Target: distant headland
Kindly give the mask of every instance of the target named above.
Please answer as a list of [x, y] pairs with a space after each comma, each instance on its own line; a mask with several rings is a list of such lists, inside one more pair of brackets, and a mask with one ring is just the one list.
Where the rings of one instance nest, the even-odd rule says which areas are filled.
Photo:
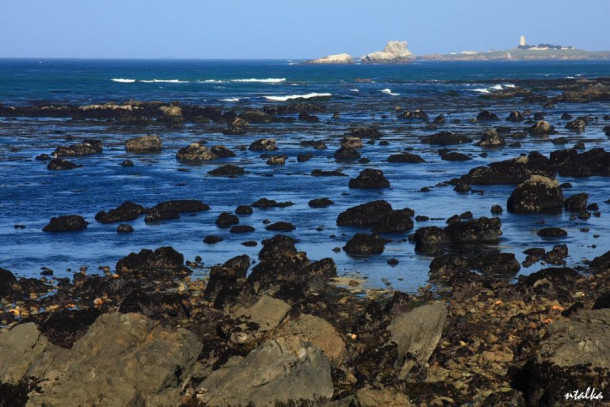
[[406, 41], [389, 41], [383, 50], [370, 53], [357, 60], [348, 54], [329, 55], [321, 58], [305, 61], [306, 64], [349, 64], [358, 62], [365, 63], [409, 63], [415, 60], [440, 61], [490, 61], [523, 60], [589, 60], [610, 59], [610, 51], [589, 51], [577, 49], [570, 45], [558, 45], [543, 43], [536, 45], [530, 45], [526, 43], [525, 35], [520, 37], [519, 45], [512, 49], [506, 50], [490, 50], [482, 52], [474, 51], [464, 51], [445, 54], [431, 54], [416, 56], [408, 50]]

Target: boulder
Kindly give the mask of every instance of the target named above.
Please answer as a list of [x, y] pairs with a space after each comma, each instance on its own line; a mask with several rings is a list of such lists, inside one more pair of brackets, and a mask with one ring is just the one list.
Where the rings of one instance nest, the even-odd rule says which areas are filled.
[[483, 252], [470, 255], [454, 253], [448, 253], [435, 257], [430, 264], [430, 269], [429, 274], [431, 281], [441, 282], [448, 285], [452, 285], [454, 277], [458, 276], [462, 273], [472, 271], [477, 271], [486, 277], [497, 278], [507, 281], [514, 277], [521, 268], [513, 253]]
[[414, 225], [411, 217], [413, 213], [410, 209], [405, 210], [395, 210], [381, 218], [378, 222], [376, 222], [372, 230], [375, 233], [403, 233], [413, 228]]
[[499, 121], [499, 120], [498, 116], [494, 113], [486, 110], [482, 110], [477, 116], [476, 120], [479, 121]]
[[504, 138], [498, 134], [496, 130], [492, 129], [484, 132], [479, 142], [475, 143], [475, 145], [485, 147], [495, 147], [502, 146], [506, 144]]
[[468, 184], [477, 185], [486, 185], [505, 184], [516, 185], [525, 181], [533, 175], [539, 175], [551, 178], [555, 177], [556, 171], [551, 164], [550, 159], [535, 151], [526, 156], [520, 156], [516, 158], [492, 163], [487, 166], [476, 167], [470, 170], [469, 173], [460, 178]]
[[386, 188], [390, 188], [390, 183], [386, 178], [381, 170], [373, 169], [364, 169], [358, 176], [358, 177], [349, 181], [349, 188], [369, 189]]
[[589, 266], [592, 273], [597, 274], [604, 273], [610, 271], [610, 250], [604, 254], [595, 258], [590, 262]]
[[228, 164], [221, 166], [207, 172], [210, 176], [215, 176], [234, 177], [244, 175], [245, 172], [243, 168], [235, 165]]
[[348, 135], [351, 136], [360, 138], [377, 139], [383, 135], [376, 127], [370, 126], [368, 127], [363, 127], [353, 128], [349, 130]]
[[249, 126], [249, 122], [239, 117], [235, 117], [230, 121], [228, 122], [227, 126], [227, 130], [222, 133], [228, 135], [240, 135], [245, 134], [248, 130]]
[[453, 151], [447, 151], [447, 149], [442, 149], [444, 150], [439, 151], [440, 158], [443, 160], [450, 161], [465, 161], [472, 160], [472, 157], [469, 156], [465, 154]]
[[580, 118], [574, 119], [576, 120], [571, 121], [566, 124], [566, 129], [579, 133], [581, 133], [585, 131], [586, 125], [587, 124], [585, 120]]
[[511, 111], [509, 115], [506, 120], [508, 121], [515, 122], [520, 122], [524, 120], [524, 118], [522, 114], [518, 111]]
[[567, 177], [578, 177], [601, 176], [610, 177], [610, 152], [606, 152], [603, 148], [595, 148], [580, 154], [576, 149], [553, 151], [550, 155], [550, 162], [557, 168], [559, 175]]
[[14, 275], [8, 270], [0, 268], [0, 300], [9, 294], [13, 291], [13, 286], [17, 281]]
[[[607, 389], [610, 384], [610, 309], [601, 309], [597, 310], [580, 311], [572, 316], [569, 320], [556, 322], [548, 326], [548, 335], [540, 342], [533, 360], [522, 370], [522, 385], [528, 405], [551, 406], [563, 404], [570, 399], [565, 395], [576, 396], [577, 390], [581, 395], [593, 388], [597, 394], [602, 394], [603, 389]], [[598, 395], [597, 399], [586, 401], [593, 404], [600, 403], [602, 399]]]
[[284, 165], [287, 157], [283, 155], [273, 155], [268, 158], [267, 163], [269, 165]]
[[244, 233], [250, 233], [255, 231], [255, 228], [251, 226], [247, 225], [236, 225], [238, 226], [234, 226], [228, 231], [231, 233], [237, 233], [235, 234]]
[[37, 328], [35, 323], [30, 322], [16, 325], [6, 332], [0, 334], [0, 383], [11, 384], [17, 384], [26, 374], [34, 362], [39, 359], [49, 344], [48, 341]]
[[539, 120], [533, 125], [529, 128], [529, 133], [533, 135], [537, 135], [542, 136], [552, 134], [556, 133], [555, 132], [555, 130], [553, 126], [548, 123], [548, 122], [543, 120]]
[[313, 208], [317, 208], [326, 207], [334, 204], [334, 201], [331, 200], [327, 198], [315, 198], [317, 199], [313, 199], [308, 202], [308, 205]]
[[425, 364], [433, 353], [441, 337], [447, 313], [445, 306], [440, 303], [436, 303], [418, 307], [407, 313], [400, 314], [392, 320], [391, 324], [387, 328], [390, 333], [390, 341], [398, 344], [398, 360], [396, 360], [396, 367], [400, 368], [400, 376], [402, 380], [406, 379], [411, 370], [416, 366]]
[[536, 235], [543, 237], [565, 237], [569, 234], [563, 229], [555, 227], [550, 227], [548, 228], [544, 228], [538, 231]]
[[361, 156], [359, 152], [355, 149], [346, 147], [341, 147], [335, 152], [334, 157], [337, 160], [352, 160], [359, 159]]
[[51, 154], [56, 158], [69, 157], [80, 157], [95, 154], [102, 153], [103, 149], [101, 140], [93, 139], [84, 139], [82, 143], [59, 147]]
[[507, 208], [509, 212], [521, 214], [536, 213], [558, 213], [562, 211], [564, 201], [562, 191], [557, 181], [543, 176], [534, 175], [527, 180], [516, 187], [507, 201]]
[[98, 212], [95, 216], [95, 220], [101, 223], [106, 223], [104, 224], [112, 223], [130, 221], [137, 219], [140, 215], [146, 212], [146, 208], [138, 204], [134, 203], [130, 201], [126, 201], [116, 208], [112, 209], [107, 212], [103, 211]]
[[220, 308], [227, 302], [237, 297], [241, 291], [241, 286], [244, 284], [239, 282], [241, 280], [245, 281], [246, 274], [250, 264], [250, 258], [246, 255], [240, 255], [229, 260], [222, 265], [218, 265], [212, 266], [207, 284], [204, 293], [206, 300], [213, 302], [215, 307]]
[[311, 176], [317, 176], [315, 177], [326, 176], [348, 176], [339, 170], [325, 170], [315, 169], [311, 172]]
[[81, 166], [70, 161], [61, 159], [59, 158], [55, 158], [50, 161], [47, 166], [48, 171], [49, 170], [68, 170], [76, 168]]
[[45, 232], [59, 232], [74, 231], [78, 231], [82, 230], [86, 228], [88, 224], [82, 216], [76, 215], [65, 215], [67, 216], [52, 217], [48, 225], [47, 224], [42, 230]]
[[360, 149], [363, 147], [363, 143], [361, 138], [355, 136], [347, 135], [342, 138], [342, 139], [340, 143], [341, 147], [353, 149]]
[[469, 143], [473, 140], [467, 136], [445, 131], [443, 131], [438, 133], [427, 136], [421, 137], [421, 142], [426, 144], [441, 145], [460, 144]]
[[276, 144], [275, 139], [270, 138], [268, 139], [259, 139], [255, 141], [250, 144], [249, 149], [251, 151], [274, 151], [278, 149], [277, 145]]
[[419, 120], [428, 121], [428, 116], [426, 112], [421, 109], [417, 109], [413, 111], [409, 111], [405, 112], [401, 115], [399, 117], [407, 119], [415, 119]]
[[266, 230], [273, 231], [282, 231], [286, 232], [295, 230], [296, 228], [294, 224], [287, 222], [275, 222], [265, 227]]
[[302, 121], [310, 123], [316, 123], [320, 121], [318, 117], [314, 115], [309, 114], [308, 112], [303, 111], [299, 113], [298, 118], [299, 121]]
[[580, 193], [567, 198], [566, 197], [564, 204], [566, 210], [570, 212], [581, 212], [586, 210], [588, 198], [588, 193]]
[[117, 228], [117, 233], [130, 233], [134, 232], [134, 228], [130, 225], [126, 224], [120, 224]]
[[162, 151], [162, 144], [160, 139], [158, 135], [146, 135], [133, 138], [125, 142], [125, 147], [127, 152], [138, 153], [156, 153]]
[[183, 162], [192, 163], [211, 160], [221, 158], [205, 146], [198, 143], [192, 143], [188, 146], [180, 149], [176, 154], [176, 159]]
[[286, 302], [264, 294], [253, 306], [245, 308], [246, 307], [238, 307], [231, 313], [236, 317], [243, 317], [258, 325], [260, 331], [270, 331], [276, 328], [284, 319], [292, 307]]
[[338, 215], [336, 222], [338, 226], [373, 226], [383, 219], [383, 218], [392, 214], [393, 212], [392, 206], [386, 201], [382, 200], [376, 200], [378, 201], [373, 201], [350, 208]]
[[216, 225], [220, 228], [227, 228], [231, 226], [239, 223], [239, 218], [235, 215], [229, 212], [222, 212], [217, 218], [215, 222]]
[[366, 255], [379, 254], [383, 252], [385, 248], [385, 244], [390, 240], [388, 240], [375, 234], [366, 234], [358, 233], [350, 239], [342, 249], [349, 255]]
[[159, 203], [150, 209], [156, 210], [160, 212], [169, 212], [188, 213], [206, 211], [210, 210], [210, 206], [199, 200], [172, 200]]
[[170, 277], [177, 274], [185, 274], [187, 271], [183, 268], [184, 258], [182, 254], [176, 251], [171, 246], [157, 248], [155, 251], [144, 249], [138, 253], [132, 252], [126, 257], [118, 261], [116, 265], [116, 273], [125, 277], [142, 278], [159, 278]]
[[412, 163], [422, 163], [426, 161], [420, 156], [416, 154], [412, 154], [407, 152], [403, 152], [398, 154], [390, 155], [387, 160], [389, 162]]
[[240, 205], [236, 208], [235, 213], [238, 215], [250, 215], [253, 213], [253, 209], [251, 206], [247, 205]]
[[284, 207], [291, 206], [293, 203], [289, 201], [285, 202], [279, 202], [265, 198], [261, 198], [254, 203], [250, 206], [257, 208], [264, 208], [264, 209], [268, 208], [277, 207]]
[[265, 123], [273, 123], [273, 116], [263, 111], [256, 109], [249, 109], [242, 112], [238, 117], [250, 123], [260, 124]]
[[73, 405], [106, 405], [110, 406], [157, 405], [179, 405], [180, 390], [190, 376], [202, 346], [196, 335], [184, 329], [165, 328], [141, 314], [121, 314], [116, 312], [100, 316], [81, 339], [76, 342], [65, 361], [53, 361], [37, 391], [30, 393], [29, 407], [65, 405], [67, 399]]
[[451, 241], [455, 244], [486, 243], [490, 243], [497, 242], [502, 235], [500, 219], [495, 217], [493, 218], [482, 217], [478, 219], [454, 222], [445, 227], [444, 231]]
[[370, 53], [362, 57], [361, 60], [364, 63], [410, 63], [415, 57], [407, 48], [407, 41], [389, 41], [383, 50]]
[[199, 400], [210, 407], [244, 406], [250, 404], [260, 406], [295, 403], [315, 403], [332, 397], [334, 391], [329, 360], [324, 353], [296, 336], [290, 336], [270, 340], [250, 352], [243, 360], [231, 361], [215, 371], [202, 382], [199, 389], [202, 393]]

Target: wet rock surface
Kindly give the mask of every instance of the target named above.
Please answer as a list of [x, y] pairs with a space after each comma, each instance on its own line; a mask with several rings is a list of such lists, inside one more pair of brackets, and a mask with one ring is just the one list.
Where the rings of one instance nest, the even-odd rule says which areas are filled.
[[126, 151], [136, 153], [156, 153], [162, 151], [162, 143], [160, 137], [157, 135], [147, 135], [145, 136], [140, 136], [129, 140], [125, 142]]
[[349, 188], [373, 189], [380, 188], [389, 188], [390, 184], [389, 182], [381, 170], [371, 169], [364, 169], [356, 178], [349, 180]]
[[531, 176], [528, 180], [518, 185], [509, 198], [507, 202], [507, 208], [510, 212], [523, 214], [534, 213], [556, 213], [561, 212], [563, 205], [563, 193], [557, 181], [541, 176]]
[[42, 230], [45, 232], [67, 232], [78, 231], [82, 230], [86, 228], [88, 224], [82, 216], [78, 215], [66, 215], [64, 216], [54, 217], [50, 220], [49, 224], [45, 226]]

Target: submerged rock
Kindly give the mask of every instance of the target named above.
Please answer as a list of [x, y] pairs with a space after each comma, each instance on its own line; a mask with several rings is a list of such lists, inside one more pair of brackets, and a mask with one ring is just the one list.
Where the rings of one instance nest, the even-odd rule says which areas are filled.
[[249, 149], [251, 151], [274, 151], [278, 149], [275, 139], [270, 138], [268, 139], [259, 139], [255, 141], [250, 144]]
[[210, 149], [198, 143], [192, 143], [188, 146], [180, 149], [176, 154], [176, 159], [188, 163], [193, 163], [212, 160], [220, 158], [233, 157], [235, 154], [223, 146], [215, 146]]
[[75, 144], [67, 146], [58, 147], [52, 154], [55, 158], [70, 157], [79, 157], [96, 154], [102, 153], [103, 149], [101, 140], [93, 139], [86, 139], [80, 144]]
[[243, 168], [235, 165], [229, 164], [221, 166], [209, 171], [208, 170], [208, 174], [212, 176], [219, 176], [234, 177], [244, 175], [245, 172]]
[[350, 255], [365, 255], [378, 254], [383, 253], [386, 243], [390, 241], [375, 234], [366, 234], [358, 233], [349, 240], [343, 248], [346, 253]]
[[389, 162], [412, 163], [422, 163], [426, 161], [420, 156], [415, 154], [412, 154], [407, 152], [403, 152], [398, 154], [392, 155], [390, 155], [387, 160]]
[[136, 153], [154, 153], [162, 151], [162, 145], [161, 140], [158, 135], [147, 135], [145, 136], [141, 136], [128, 140], [125, 144], [126, 151]]
[[50, 161], [47, 166], [48, 171], [49, 170], [68, 170], [76, 168], [81, 166], [70, 161], [57, 158], [55, 158]]
[[65, 215], [67, 216], [52, 217], [48, 225], [47, 224], [42, 230], [45, 232], [56, 232], [77, 231], [82, 230], [86, 228], [88, 224], [82, 216], [76, 215]]
[[341, 147], [335, 152], [334, 157], [337, 160], [352, 160], [359, 159], [361, 156], [359, 152], [355, 149], [347, 147]]
[[422, 137], [420, 142], [427, 144], [441, 145], [460, 144], [473, 142], [471, 138], [467, 136], [453, 133], [445, 131], [431, 135]]
[[390, 188], [390, 183], [386, 178], [381, 170], [373, 169], [364, 169], [358, 176], [358, 177], [349, 181], [349, 188], [371, 189], [382, 188]]
[[116, 208], [112, 209], [107, 212], [103, 211], [98, 212], [95, 216], [95, 220], [101, 223], [112, 223], [129, 221], [137, 219], [138, 217], [146, 212], [146, 208], [138, 204], [128, 201], [126, 201]]

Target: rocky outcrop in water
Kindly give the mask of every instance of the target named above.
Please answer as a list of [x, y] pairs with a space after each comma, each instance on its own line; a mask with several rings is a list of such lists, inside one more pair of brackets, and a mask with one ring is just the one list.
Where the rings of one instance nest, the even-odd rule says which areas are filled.
[[162, 151], [162, 145], [161, 140], [158, 135], [147, 135], [145, 136], [141, 136], [128, 140], [125, 144], [126, 151], [136, 153], [154, 153]]
[[407, 63], [412, 62], [415, 57], [407, 48], [407, 41], [389, 41], [383, 50], [370, 53], [362, 57], [361, 60], [364, 63]]
[[82, 216], [78, 215], [65, 215], [67, 216], [52, 217], [48, 225], [47, 224], [42, 230], [45, 232], [59, 232], [78, 231], [82, 230], [86, 228], [88, 224]]
[[564, 203], [563, 193], [557, 181], [543, 176], [534, 175], [516, 187], [507, 201], [507, 207], [508, 211], [521, 214], [536, 213], [558, 213], [562, 211]]
[[354, 62], [351, 55], [344, 53], [342, 54], [335, 54], [326, 56], [321, 58], [311, 60], [304, 62], [307, 64], [350, 64]]

